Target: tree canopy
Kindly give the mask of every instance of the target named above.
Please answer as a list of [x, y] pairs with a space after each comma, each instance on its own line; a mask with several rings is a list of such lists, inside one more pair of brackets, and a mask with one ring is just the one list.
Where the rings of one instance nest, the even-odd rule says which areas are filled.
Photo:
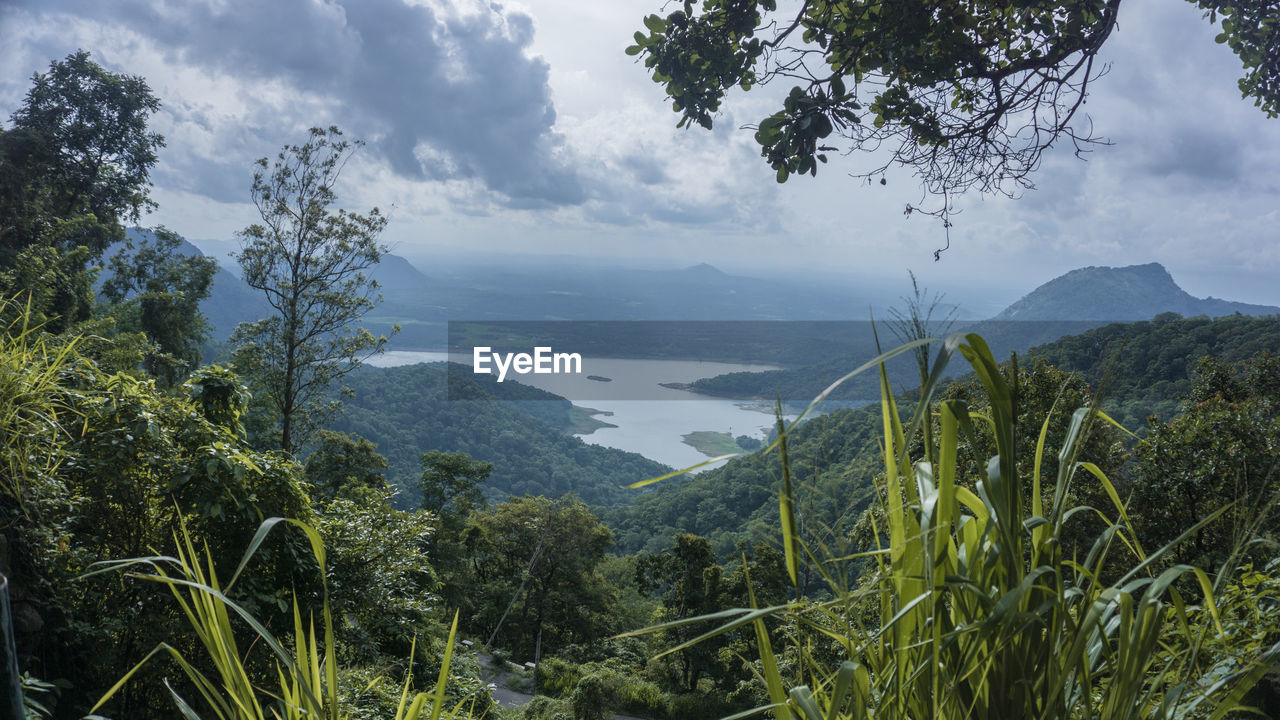
[[[882, 151], [854, 175], [871, 179], [896, 164], [913, 170], [928, 191], [944, 195], [969, 189], [1008, 194], [1029, 186], [1044, 152], [1057, 143], [1069, 143], [1079, 151], [1098, 141], [1081, 112], [1090, 85], [1103, 71], [1097, 55], [1115, 27], [1121, 0], [1053, 0], [1012, 4], [1001, 0], [922, 2], [918, 0], [806, 0], [780, 8], [775, 0], [688, 0], [668, 16], [648, 15], [627, 53], [642, 57], [654, 80], [665, 87], [683, 127], [695, 123], [709, 129], [728, 91], [736, 86], [745, 90], [774, 81], [795, 83], [779, 109], [756, 124], [755, 138], [780, 183], [796, 172], [813, 174], [831, 151]], [[1239, 87], [1273, 118], [1280, 107], [1280, 7], [1268, 0], [1199, 0], [1210, 21], [1224, 21], [1218, 41], [1228, 43], [1247, 69]]]
[[27, 293], [36, 321], [50, 321], [49, 330], [58, 331], [87, 318], [93, 303], [93, 264], [111, 244], [125, 239], [122, 221], [136, 221], [151, 207], [149, 173], [165, 140], [147, 129], [147, 122], [161, 105], [141, 77], [109, 73], [90, 59], [86, 51], [79, 51], [51, 64], [47, 73], [37, 73], [22, 104], [12, 117], [10, 128], [0, 130], [0, 294]]

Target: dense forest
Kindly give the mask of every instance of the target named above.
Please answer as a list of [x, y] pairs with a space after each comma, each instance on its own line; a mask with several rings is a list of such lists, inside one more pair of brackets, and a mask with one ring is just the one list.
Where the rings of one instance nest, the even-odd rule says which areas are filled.
[[[1177, 717], [1222, 717], [1248, 703], [1274, 715], [1280, 692], [1266, 674], [1280, 657], [1280, 577], [1274, 567], [1280, 488], [1280, 326], [1276, 317], [1177, 318], [1111, 325], [1043, 344], [1027, 335], [957, 335], [923, 353], [928, 311], [917, 301], [902, 308], [901, 364], [868, 368], [859, 409], [837, 409], [778, 430], [763, 448], [714, 470], [630, 491], [621, 485], [670, 470], [640, 456], [588, 445], [571, 435], [581, 418], [567, 400], [515, 384], [472, 379], [452, 386], [447, 366], [360, 367], [387, 342], [360, 325], [375, 307], [385, 214], [337, 209], [339, 173], [360, 144], [322, 127], [251, 170], [251, 198], [262, 219], [239, 233], [242, 280], [262, 298], [264, 314], [213, 344], [203, 306], [218, 268], [165, 228], [126, 232], [153, 204], [148, 176], [165, 141], [147, 125], [160, 103], [142, 78], [108, 73], [83, 52], [50, 63], [0, 136], [0, 545], [26, 717], [412, 718], [451, 717], [595, 720], [618, 712], [653, 720], [693, 720], [770, 707], [781, 718], [947, 716], [994, 717], [1155, 717], [1133, 708], [1177, 708]], [[501, 707], [501, 690], [533, 696], [518, 707]], [[1028, 687], [1051, 684], [1045, 706]], [[791, 358], [803, 337], [782, 337]]]

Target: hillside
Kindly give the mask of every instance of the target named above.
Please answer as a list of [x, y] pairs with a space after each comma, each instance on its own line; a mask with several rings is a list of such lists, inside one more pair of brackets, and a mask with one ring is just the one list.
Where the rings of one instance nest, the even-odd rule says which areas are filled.
[[475, 459], [495, 464], [487, 488], [492, 499], [529, 494], [556, 497], [570, 493], [593, 505], [611, 505], [634, 498], [622, 485], [669, 472], [667, 467], [634, 453], [592, 445], [568, 434], [570, 404], [562, 398], [512, 382], [500, 384], [465, 372], [449, 374], [442, 363], [384, 368], [363, 367], [345, 380], [355, 395], [344, 402], [344, 411], [332, 429], [360, 434], [377, 444], [389, 463], [388, 478], [401, 492], [401, 504], [416, 505], [419, 454], [431, 450], [467, 453]]
[[1195, 368], [1201, 358], [1212, 356], [1226, 362], [1242, 361], [1264, 351], [1280, 355], [1280, 315], [1257, 317], [1234, 315], [1210, 319], [1206, 317], [1183, 318], [1168, 313], [1144, 322], [1111, 324], [1033, 348], [1031, 353], [1062, 369], [1077, 372], [1101, 394], [1104, 409], [1126, 427], [1141, 433], [1150, 414], [1167, 423], [1172, 418], [1180, 400], [1190, 389]]
[[1178, 286], [1166, 269], [1158, 263], [1122, 267], [1088, 267], [1076, 269], [1043, 284], [999, 313], [994, 320], [1032, 321], [1053, 320], [1131, 321], [1148, 320], [1161, 313], [1172, 312], [1188, 317], [1200, 315], [1215, 317], [1237, 313], [1256, 315], [1280, 313], [1280, 307], [1255, 305], [1212, 298], [1195, 298]]
[[[633, 504], [608, 511], [603, 517], [615, 534], [615, 548], [618, 553], [658, 552], [670, 545], [672, 536], [682, 531], [708, 537], [718, 555], [732, 556], [739, 541], [771, 540], [777, 536], [778, 508], [777, 494], [780, 476], [778, 455], [756, 453], [735, 459], [722, 467], [657, 485], [652, 493], [636, 497]], [[829, 543], [834, 539], [820, 529], [835, 528], [842, 537], [873, 500], [874, 493], [868, 481], [881, 466], [877, 442], [881, 419], [879, 405], [872, 407], [839, 410], [803, 423], [789, 438], [789, 455], [797, 484], [803, 491], [796, 494], [809, 538]]]

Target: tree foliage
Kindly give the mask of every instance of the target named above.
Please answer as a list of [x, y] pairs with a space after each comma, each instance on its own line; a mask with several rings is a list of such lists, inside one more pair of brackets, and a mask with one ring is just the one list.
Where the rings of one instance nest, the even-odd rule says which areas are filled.
[[423, 470], [419, 485], [422, 492], [422, 507], [436, 513], [446, 512], [465, 513], [471, 508], [484, 504], [483, 485], [494, 469], [493, 463], [472, 460], [466, 453], [446, 453], [436, 450], [421, 454], [420, 459]]
[[1220, 510], [1225, 512], [1218, 520], [1197, 529], [1186, 541], [1172, 550], [1170, 561], [1190, 563], [1211, 572], [1235, 570], [1238, 549], [1264, 561], [1275, 553], [1249, 542], [1280, 540], [1280, 518], [1272, 509], [1280, 495], [1280, 376], [1280, 359], [1266, 352], [1243, 362], [1226, 363], [1209, 356], [1198, 362], [1195, 382], [1177, 417], [1165, 424], [1151, 419], [1147, 437], [1136, 448], [1134, 495], [1135, 520], [1146, 544], [1159, 547], [1193, 528], [1200, 518]]
[[280, 417], [280, 448], [290, 453], [336, 411], [335, 403], [322, 393], [370, 354], [379, 351], [386, 340], [353, 325], [375, 305], [377, 283], [365, 272], [378, 263], [388, 248], [377, 240], [387, 221], [376, 207], [365, 215], [331, 207], [337, 200], [335, 186], [347, 160], [362, 143], [344, 141], [340, 130], [332, 126], [326, 130], [311, 128], [307, 143], [284, 147], [272, 165], [262, 157], [252, 183], [251, 198], [263, 221], [240, 232], [241, 250], [237, 256], [246, 284], [264, 293], [275, 315], [237, 328], [231, 341], [238, 345], [238, 362], [263, 389]]
[[613, 539], [612, 533], [581, 503], [570, 499], [554, 501], [541, 497], [523, 497], [501, 503], [488, 512], [474, 513], [471, 523], [479, 532], [473, 556], [471, 627], [484, 632], [490, 643], [511, 650], [517, 657], [529, 659], [572, 643], [592, 643], [617, 630], [608, 613], [614, 594], [597, 569]]
[[[0, 333], [0, 436], [5, 437], [0, 495], [0, 562], [10, 579], [21, 665], [40, 678], [72, 681], [61, 698], [69, 718], [79, 712], [176, 624], [175, 608], [142, 588], [83, 574], [97, 561], [173, 551], [173, 534], [183, 523], [207, 541], [210, 563], [229, 578], [236, 556], [263, 517], [273, 515], [307, 518], [311, 509], [290, 462], [278, 455], [250, 451], [233, 426], [218, 421], [235, 419], [235, 413], [218, 410], [230, 402], [208, 402], [216, 392], [198, 375], [183, 393], [161, 392], [153, 381], [105, 371], [78, 352], [77, 343], [17, 324]], [[280, 603], [292, 588], [308, 593], [306, 553], [282, 536], [268, 546], [238, 586], [237, 599], [274, 626], [282, 621]], [[121, 717], [149, 717], [169, 702], [159, 677], [120, 696]]]
[[51, 64], [47, 73], [36, 73], [22, 105], [12, 116], [10, 129], [0, 131], [0, 290], [8, 296], [21, 290], [30, 293], [38, 320], [53, 320], [48, 329], [59, 330], [88, 317], [93, 300], [92, 265], [111, 244], [124, 239], [123, 221], [136, 221], [154, 204], [149, 197], [149, 174], [164, 139], [146, 128], [149, 119], [160, 107], [143, 78], [107, 72], [81, 50]]
[[[777, 111], [757, 123], [755, 138], [780, 183], [793, 174], [813, 174], [831, 151], [883, 151], [856, 175], [870, 179], [896, 164], [913, 170], [928, 191], [944, 195], [972, 188], [991, 193], [1010, 193], [1029, 186], [1044, 153], [1055, 144], [1068, 143], [1081, 152], [1097, 141], [1080, 112], [1091, 83], [1103, 72], [1097, 54], [1115, 28], [1121, 0], [1061, 0], [1013, 4], [997, 0], [929, 2], [914, 0], [805, 0], [780, 7], [776, 0], [689, 0], [665, 17], [649, 14], [628, 53], [642, 57], [655, 82], [664, 85], [683, 126], [694, 123], [710, 128], [728, 91], [776, 82], [795, 83]], [[1249, 70], [1241, 89], [1272, 115], [1280, 96], [1277, 56], [1280, 10], [1268, 0], [1204, 0], [1198, 4], [1226, 20], [1220, 41], [1228, 42]]]
[[200, 363], [202, 343], [209, 337], [209, 325], [199, 306], [209, 296], [217, 266], [216, 260], [199, 255], [184, 255], [178, 252], [183, 240], [175, 233], [161, 227], [143, 234], [136, 244], [130, 237], [121, 249], [109, 258], [110, 275], [103, 283], [101, 292], [114, 306], [111, 311], [121, 322], [121, 329], [143, 331], [153, 346], [144, 361], [146, 371], [165, 385], [174, 385]]
[[387, 468], [386, 458], [377, 452], [377, 446], [366, 438], [355, 435], [327, 430], [318, 430], [314, 436], [316, 448], [307, 459], [305, 466], [305, 475], [311, 486], [313, 497], [327, 502], [341, 496], [356, 500], [371, 490], [376, 494], [387, 491], [388, 487], [384, 473]]

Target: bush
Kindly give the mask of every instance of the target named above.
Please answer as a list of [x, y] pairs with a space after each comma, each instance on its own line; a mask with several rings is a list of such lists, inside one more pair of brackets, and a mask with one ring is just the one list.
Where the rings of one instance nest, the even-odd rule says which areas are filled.
[[670, 720], [706, 720], [710, 718], [721, 718], [732, 714], [734, 710], [727, 702], [717, 696], [708, 695], [701, 693], [687, 693], [671, 696], [667, 706], [666, 716]]
[[544, 694], [550, 697], [568, 697], [577, 685], [582, 676], [581, 667], [557, 657], [544, 658], [536, 667], [535, 673], [536, 685], [540, 693]]
[[668, 696], [654, 683], [644, 680], [625, 678], [617, 690], [619, 709], [626, 714], [650, 718], [656, 718], [663, 717], [667, 712]]
[[524, 720], [573, 720], [573, 711], [570, 703], [566, 700], [550, 698], [540, 695], [535, 697], [521, 709], [520, 717]]

